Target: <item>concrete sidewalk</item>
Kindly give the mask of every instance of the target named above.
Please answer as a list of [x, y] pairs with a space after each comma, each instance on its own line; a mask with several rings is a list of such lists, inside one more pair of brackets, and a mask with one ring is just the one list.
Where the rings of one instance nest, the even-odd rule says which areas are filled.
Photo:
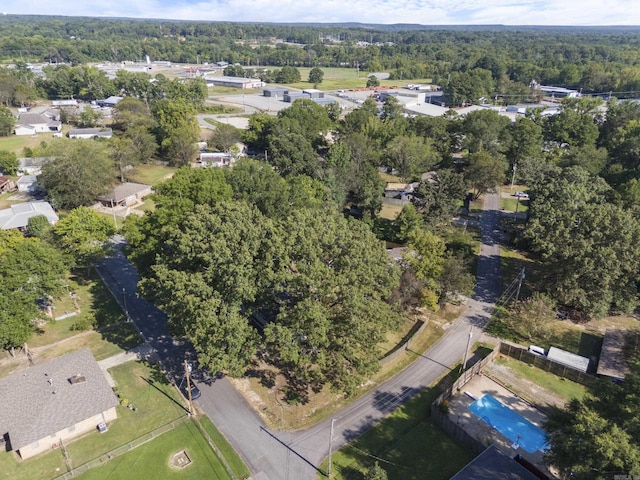
[[115, 382], [107, 370], [111, 368], [134, 360], [140, 360], [144, 359], [153, 360], [155, 356], [155, 352], [153, 348], [148, 342], [135, 348], [115, 355], [97, 362], [104, 374], [110, 386], [115, 388]]

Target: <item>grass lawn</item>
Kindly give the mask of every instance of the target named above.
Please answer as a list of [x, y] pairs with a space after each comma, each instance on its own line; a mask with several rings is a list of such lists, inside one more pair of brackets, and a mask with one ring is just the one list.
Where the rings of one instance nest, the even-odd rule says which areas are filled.
[[381, 209], [378, 213], [378, 217], [387, 220], [394, 221], [403, 209], [404, 206], [383, 204]]
[[[183, 480], [218, 479], [222, 480], [231, 478], [196, 426], [193, 422], [187, 422], [124, 455], [115, 458], [101, 467], [89, 471], [78, 477], [83, 480], [100, 479], [119, 480], [127, 480], [131, 479], [142, 480], [178, 479]], [[171, 467], [169, 463], [171, 457], [176, 453], [182, 450], [186, 451], [192, 463], [182, 468]]]
[[495, 361], [496, 363], [507, 367], [518, 375], [553, 393], [567, 401], [573, 398], [582, 399], [587, 392], [587, 388], [582, 385], [560, 377], [515, 359], [504, 357], [498, 357]]
[[173, 167], [147, 164], [142, 164], [135, 167], [127, 172], [127, 179], [132, 182], [145, 184], [154, 186], [170, 177], [178, 168]]
[[146, 212], [148, 211], [151, 212], [155, 211], [156, 206], [154, 201], [151, 197], [147, 197], [144, 202], [140, 205], [135, 207], [137, 209], [135, 210], [140, 210]]
[[[374, 463], [375, 457], [379, 458], [379, 465], [386, 470], [389, 480], [408, 480], [415, 479], [444, 480], [448, 479], [472, 459], [473, 455], [457, 444], [435, 425], [430, 421], [430, 405], [441, 391], [438, 385], [434, 385], [424, 391], [405, 405], [394, 412], [352, 443], [335, 452], [332, 458], [332, 477], [337, 479], [352, 480], [361, 480], [365, 471]], [[321, 471], [326, 471], [327, 460], [321, 466]]]
[[502, 210], [510, 212], [515, 212], [522, 213], [528, 211], [528, 207], [529, 199], [520, 199], [520, 201], [515, 197], [502, 197], [500, 200], [500, 206]]
[[[368, 73], [363, 71], [358, 72], [355, 68], [349, 68], [324, 67], [320, 69], [324, 72], [323, 82], [318, 84], [318, 88], [325, 91], [329, 90], [348, 89], [357, 88], [366, 86]], [[430, 84], [432, 79], [414, 79], [410, 80], [380, 80], [380, 86], [403, 86], [410, 83], [415, 84]], [[307, 67], [297, 67], [300, 72], [302, 81], [294, 84], [288, 85], [295, 88], [304, 89], [313, 88], [314, 84], [307, 81], [311, 68]], [[267, 68], [274, 69], [280, 67], [269, 67]]]
[[379, 177], [384, 181], [386, 182], [395, 183], [402, 183], [400, 177], [384, 172], [378, 172]]
[[33, 148], [39, 145], [42, 141], [46, 141], [52, 138], [50, 133], [41, 133], [33, 137], [29, 135], [21, 136], [12, 135], [5, 137], [0, 137], [0, 151], [8, 151], [16, 153], [19, 157], [23, 156], [23, 149], [26, 147]]
[[234, 473], [240, 478], [247, 478], [250, 476], [250, 472], [240, 457], [224, 437], [210, 420], [207, 416], [203, 416], [197, 419], [210, 438], [224, 457]]
[[[124, 407], [118, 407], [118, 419], [111, 423], [107, 433], [91, 432], [67, 445], [72, 464], [78, 466], [151, 431], [187, 413], [180, 402], [178, 393], [169, 384], [158, 368], [138, 362], [129, 362], [111, 370], [120, 391], [126, 398], [139, 409], [136, 413]], [[55, 450], [22, 462], [14, 452], [0, 452], [0, 472], [4, 472], [6, 478], [17, 480], [51, 479], [67, 471], [60, 450]], [[169, 439], [173, 433], [168, 433]], [[165, 477], [157, 475], [158, 479]], [[95, 478], [107, 478], [104, 476]]]
[[133, 361], [110, 369], [121, 397], [136, 407], [138, 411], [133, 411], [123, 406], [117, 406], [118, 419], [111, 423], [107, 433], [101, 434], [96, 431], [88, 434], [80, 439], [69, 444], [67, 448], [73, 465], [78, 466], [148, 433], [187, 414], [185, 408], [182, 404], [182, 399], [157, 366], [141, 362]]
[[[83, 269], [70, 274], [66, 280], [67, 289], [63, 293], [60, 298], [53, 302], [53, 316], [57, 317], [69, 312], [78, 312], [77, 315], [63, 320], [56, 321], [52, 319], [38, 329], [36, 336], [31, 339], [29, 343], [32, 348], [47, 345], [75, 335], [80, 331], [89, 329], [91, 322], [95, 320], [95, 324], [98, 328], [126, 321], [126, 319], [118, 304], [93, 270], [87, 277], [87, 272]], [[73, 327], [86, 322], [88, 323], [86, 328]]]

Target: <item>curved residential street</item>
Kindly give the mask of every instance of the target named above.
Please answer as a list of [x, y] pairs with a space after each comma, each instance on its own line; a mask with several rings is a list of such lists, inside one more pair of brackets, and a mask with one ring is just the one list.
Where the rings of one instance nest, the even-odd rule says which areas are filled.
[[[467, 302], [463, 314], [451, 324], [443, 337], [426, 352], [415, 352], [417, 360], [407, 368], [334, 415], [333, 420], [333, 452], [357, 437], [371, 426], [435, 381], [463, 357], [471, 328], [474, 338], [478, 338], [489, 317], [500, 292], [500, 198], [498, 193], [485, 195], [484, 210], [481, 218], [482, 242], [478, 264], [475, 296]], [[255, 480], [295, 480], [316, 479], [318, 471], [317, 466], [327, 456], [331, 434], [332, 419], [328, 419], [306, 430], [297, 432], [282, 432], [268, 429], [251, 407], [225, 378], [212, 379], [197, 371], [199, 376], [197, 384], [203, 393], [197, 403], [222, 432], [246, 462]], [[193, 357], [193, 352], [187, 347], [174, 344], [166, 332], [166, 319], [164, 314], [143, 299], [136, 296], [138, 274], [118, 248], [117, 253], [101, 262], [97, 267], [106, 284], [144, 337], [156, 350], [166, 370], [176, 378], [181, 376], [181, 364], [185, 357]], [[121, 244], [125, 241], [121, 238], [115, 241]]]

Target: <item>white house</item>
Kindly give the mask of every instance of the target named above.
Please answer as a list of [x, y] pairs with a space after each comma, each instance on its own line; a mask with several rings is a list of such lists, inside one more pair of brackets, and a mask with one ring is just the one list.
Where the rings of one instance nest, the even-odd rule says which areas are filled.
[[198, 162], [192, 166], [197, 167], [231, 167], [237, 160], [235, 156], [229, 153], [221, 152], [200, 152], [199, 162]]
[[107, 139], [112, 138], [113, 133], [111, 128], [75, 128], [68, 131], [69, 138], [85, 139], [98, 138], [105, 138]]
[[37, 187], [37, 177], [34, 175], [25, 175], [20, 177], [16, 183], [17, 185], [18, 191], [23, 192], [33, 192]]
[[23, 460], [59, 447], [62, 442], [101, 428], [106, 428], [106, 423], [115, 420], [117, 416], [116, 407], [119, 402], [103, 373], [89, 349], [83, 349], [25, 369], [0, 379], [0, 438], [7, 439], [11, 449], [18, 452]]
[[33, 135], [38, 133], [51, 132], [60, 132], [62, 127], [61, 122], [53, 119], [46, 115], [42, 114], [24, 113], [19, 116], [17, 123], [14, 129], [14, 133], [17, 135]]
[[6, 230], [15, 228], [22, 229], [27, 228], [29, 219], [36, 216], [44, 215], [53, 226], [59, 219], [52, 207], [48, 202], [42, 201], [31, 202], [16, 204], [7, 209], [0, 210], [0, 229]]

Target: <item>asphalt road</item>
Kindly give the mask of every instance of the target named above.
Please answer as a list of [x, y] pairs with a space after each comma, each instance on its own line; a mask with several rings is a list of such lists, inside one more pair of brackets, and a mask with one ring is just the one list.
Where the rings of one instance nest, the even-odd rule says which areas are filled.
[[[281, 432], [267, 428], [252, 408], [225, 378], [214, 379], [199, 371], [197, 385], [203, 393], [197, 403], [232, 444], [247, 464], [255, 480], [301, 480], [317, 478], [318, 465], [328, 455], [330, 439], [333, 452], [353, 440], [381, 419], [442, 376], [463, 357], [470, 333], [476, 338], [487, 322], [500, 292], [500, 227], [499, 194], [486, 195], [483, 214], [481, 218], [482, 238], [475, 295], [465, 305], [465, 311], [447, 330], [444, 336], [426, 352], [413, 352], [418, 359], [407, 368], [326, 420], [304, 431], [292, 432]], [[156, 349], [168, 373], [178, 380], [182, 374], [181, 365], [185, 357], [195, 360], [192, 350], [184, 345], [174, 345], [166, 330], [166, 317], [155, 307], [136, 295], [138, 278], [136, 270], [118, 250], [116, 254], [100, 263], [98, 269], [106, 284], [142, 334]], [[116, 241], [121, 245], [124, 240], [120, 238]]]

